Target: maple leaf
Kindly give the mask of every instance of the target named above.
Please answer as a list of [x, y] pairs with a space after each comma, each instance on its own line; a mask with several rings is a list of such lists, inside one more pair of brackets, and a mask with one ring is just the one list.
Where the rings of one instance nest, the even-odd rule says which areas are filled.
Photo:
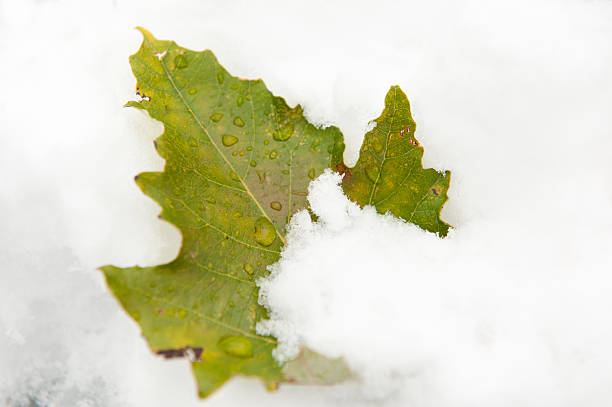
[[[345, 172], [344, 191], [360, 205], [373, 204], [381, 211], [387, 210], [426, 229], [442, 233], [444, 228], [432, 229], [428, 216], [407, 216], [403, 206], [410, 203], [413, 212], [438, 205], [438, 214], [446, 198], [448, 179], [430, 185], [429, 171], [420, 169], [421, 149], [401, 161], [411, 163], [418, 156], [418, 171], [425, 171], [429, 175], [397, 182], [389, 154], [405, 150], [414, 137], [395, 134], [400, 126], [413, 125], [405, 95], [396, 87], [392, 88], [377, 127], [367, 135], [361, 152], [383, 152], [382, 160], [360, 159], [353, 170], [343, 165], [344, 144], [342, 135], [336, 127], [316, 128], [305, 119], [300, 105], [290, 108], [284, 99], [273, 95], [260, 80], [239, 79], [229, 74], [210, 51], [194, 52], [169, 41], [156, 40], [147, 30], [139, 28], [144, 38], [141, 47], [130, 59], [140, 99], [126, 105], [146, 110], [150, 116], [164, 124], [164, 132], [155, 142], [156, 149], [165, 161], [164, 171], [140, 173], [136, 178], [138, 186], [162, 207], [161, 218], [175, 225], [181, 232], [183, 239], [179, 255], [169, 263], [152, 267], [102, 267], [108, 286], [130, 316], [138, 322], [151, 349], [162, 357], [189, 357], [201, 397], [207, 396], [236, 374], [258, 377], [272, 390], [282, 381], [315, 384], [330, 384], [346, 379], [351, 374], [341, 360], [331, 360], [305, 348], [297, 359], [281, 366], [271, 356], [277, 340], [255, 333], [256, 322], [267, 317], [265, 308], [259, 305], [256, 279], [267, 276], [267, 267], [277, 261], [285, 241], [285, 228], [294, 213], [307, 207], [306, 199], [308, 183], [328, 168]], [[407, 200], [403, 188], [416, 188], [420, 192], [409, 199], [421, 199], [414, 205]], [[378, 177], [373, 177], [369, 168], [374, 161], [379, 163]], [[439, 199], [432, 200], [428, 189], [437, 188]], [[381, 151], [375, 146], [378, 139], [387, 141]], [[372, 198], [366, 199], [368, 181]], [[404, 107], [389, 110], [392, 103]], [[391, 135], [382, 138], [387, 127]], [[398, 190], [391, 196], [386, 192]]]

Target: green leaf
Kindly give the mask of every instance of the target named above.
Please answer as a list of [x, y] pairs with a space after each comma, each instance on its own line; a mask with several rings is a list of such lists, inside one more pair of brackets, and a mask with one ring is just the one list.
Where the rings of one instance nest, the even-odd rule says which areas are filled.
[[[282, 98], [274, 96], [260, 80], [243, 80], [230, 75], [209, 51], [196, 52], [180, 47], [174, 42], [157, 40], [146, 30], [139, 28], [144, 37], [141, 47], [130, 59], [140, 98], [125, 105], [146, 110], [151, 117], [163, 123], [165, 132], [155, 140], [155, 147], [165, 161], [164, 172], [143, 172], [136, 177], [137, 186], [162, 207], [161, 218], [175, 225], [181, 232], [183, 239], [179, 255], [170, 263], [152, 267], [102, 267], [108, 286], [128, 313], [138, 322], [151, 349], [163, 357], [190, 357], [201, 397], [207, 396], [236, 374], [258, 377], [272, 390], [282, 381], [310, 384], [329, 384], [344, 380], [351, 375], [342, 360], [330, 360], [305, 348], [295, 361], [279, 366], [272, 357], [276, 339], [258, 335], [255, 330], [256, 322], [267, 317], [265, 309], [258, 304], [258, 290], [255, 280], [268, 274], [266, 268], [277, 261], [285, 241], [285, 228], [292, 214], [307, 207], [306, 199], [308, 183], [328, 168], [345, 171], [345, 192], [361, 205], [373, 203], [382, 211], [397, 211], [403, 218], [403, 192], [380, 202], [384, 185], [395, 177], [388, 157], [382, 160], [380, 180], [366, 184], [362, 176], [365, 160], [361, 159], [353, 170], [343, 165], [343, 136], [336, 127], [318, 128], [307, 122], [299, 105], [291, 109]], [[384, 128], [394, 129], [412, 122], [405, 97], [398, 88], [392, 88], [392, 96], [387, 96], [387, 106], [376, 129], [367, 135], [362, 154], [367, 152]], [[382, 151], [412, 150], [407, 138], [396, 139], [389, 136]], [[398, 185], [423, 191], [429, 177], [410, 178]], [[429, 188], [440, 188], [439, 195], [445, 197], [448, 180], [446, 176]], [[423, 216], [412, 216], [409, 220], [431, 231]], [[417, 208], [431, 207], [425, 192]], [[363, 199], [368, 187], [372, 190], [373, 200]], [[423, 150], [417, 148], [419, 161]]]
[[307, 184], [327, 168], [341, 163], [344, 146], [342, 136], [337, 128], [318, 129], [306, 121], [299, 105], [291, 109], [283, 99], [272, 95], [261, 80], [242, 80], [232, 76], [221, 66], [211, 51], [195, 52], [177, 46], [174, 42], [157, 40], [144, 29], [140, 29], [144, 37], [142, 47], [130, 59], [141, 101], [127, 104], [144, 110], [164, 124], [164, 133], [155, 141], [156, 148], [166, 162], [164, 172], [141, 173], [136, 179], [138, 187], [162, 206], [161, 217], [180, 228], [183, 238], [182, 248], [175, 261], [155, 267], [122, 269], [110, 266], [102, 268], [109, 286], [126, 310], [142, 326], [142, 331], [153, 351], [166, 355], [182, 356], [186, 349], [201, 352], [201, 360], [192, 362], [201, 397], [205, 397], [235, 374], [260, 377], [270, 389], [283, 379], [281, 367], [272, 359], [271, 352], [276, 343], [274, 339], [256, 335], [255, 323], [266, 316], [265, 309], [258, 305], [255, 280], [267, 274], [266, 267], [276, 262], [285, 241], [285, 226], [293, 213], [306, 207]]
[[446, 200], [450, 181], [450, 171], [440, 172], [433, 169], [423, 169], [422, 164], [423, 148], [414, 136], [416, 125], [411, 115], [410, 105], [406, 96], [398, 86], [393, 86], [386, 95], [384, 112], [375, 120], [376, 125], [374, 129], [367, 133], [361, 148], [359, 158], [354, 168], [340, 170], [344, 173], [343, 188], [346, 195], [361, 206], [370, 205], [375, 206], [378, 212], [383, 213], [389, 212], [395, 216], [415, 224], [428, 231], [436, 233], [443, 237], [447, 235], [450, 226], [440, 219], [440, 212]]

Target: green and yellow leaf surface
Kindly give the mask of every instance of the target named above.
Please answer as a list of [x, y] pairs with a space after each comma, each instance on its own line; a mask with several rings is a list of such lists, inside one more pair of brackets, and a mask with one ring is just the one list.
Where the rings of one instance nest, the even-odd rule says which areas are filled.
[[261, 80], [245, 80], [230, 75], [219, 63], [211, 51], [196, 52], [181, 47], [171, 41], [158, 40], [141, 28], [144, 39], [141, 47], [130, 59], [140, 99], [126, 104], [146, 111], [165, 126], [163, 134], [155, 140], [155, 147], [165, 162], [164, 172], [143, 172], [136, 177], [137, 186], [163, 208], [160, 217], [176, 226], [182, 234], [182, 246], [176, 258], [169, 263], [152, 267], [102, 267], [109, 288], [132, 318], [137, 321], [152, 350], [164, 357], [189, 357], [201, 397], [206, 397], [234, 375], [257, 376], [272, 390], [281, 382], [328, 384], [342, 380], [350, 375], [341, 361], [329, 359], [305, 349], [296, 360], [281, 367], [271, 356], [277, 340], [256, 334], [255, 324], [266, 317], [266, 310], [258, 304], [257, 279], [268, 275], [267, 267], [277, 261], [285, 243], [286, 227], [292, 214], [307, 207], [307, 189], [310, 181], [329, 168], [345, 173], [343, 188], [347, 196], [362, 206], [370, 205], [444, 236], [449, 228], [439, 217], [449, 184], [449, 174], [421, 167], [422, 149], [414, 137], [414, 124], [406, 97], [398, 87], [392, 87], [385, 100], [385, 109], [373, 130], [366, 135], [358, 164], [352, 169], [343, 165], [344, 141], [337, 127], [319, 128], [307, 122], [299, 105], [292, 108], [281, 98], [273, 95]]

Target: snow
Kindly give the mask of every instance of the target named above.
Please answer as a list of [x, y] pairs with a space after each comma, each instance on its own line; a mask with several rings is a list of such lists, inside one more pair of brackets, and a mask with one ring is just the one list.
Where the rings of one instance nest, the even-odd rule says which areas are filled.
[[[110, 0], [5, 0], [0, 2], [0, 174], [0, 405], [151, 406], [303, 405], [540, 406], [608, 405], [612, 399], [609, 388], [612, 326], [610, 319], [612, 200], [612, 114], [612, 47], [612, 3], [598, 0], [377, 2], [246, 2]], [[268, 325], [283, 338], [279, 357], [303, 343], [332, 356], [343, 355], [361, 376], [361, 383], [325, 389], [285, 386], [272, 395], [254, 380], [235, 379], [203, 403], [198, 401], [187, 361], [164, 361], [151, 354], [137, 327], [108, 293], [96, 268], [102, 265], [152, 265], [172, 259], [180, 246], [180, 234], [171, 226], [155, 218], [160, 209], [134, 186], [134, 174], [163, 167], [151, 144], [162, 128], [139, 110], [121, 108], [136, 92], [127, 59], [141, 43], [137, 25], [193, 49], [212, 49], [229, 72], [242, 77], [262, 77], [273, 92], [303, 106], [312, 122], [340, 126], [347, 140], [346, 161], [355, 162], [367, 123], [380, 114], [388, 87], [398, 83], [410, 98], [426, 167], [452, 170], [451, 189], [442, 217], [456, 228], [444, 241], [388, 217], [350, 206], [338, 191], [332, 173], [314, 183], [309, 198], [321, 221], [313, 224], [303, 217], [294, 218], [289, 244], [265, 289], [274, 322]]]
[[[573, 243], [563, 256], [545, 246], [553, 237], [549, 232], [543, 235], [504, 227], [491, 221], [455, 229], [444, 239], [387, 215], [377, 214], [373, 207], [360, 208], [343, 195], [339, 175], [329, 170], [310, 184], [309, 201], [318, 220], [313, 223], [306, 210], [293, 217], [282, 259], [270, 268], [271, 276], [259, 282], [261, 302], [271, 310], [270, 320], [259, 322], [258, 331], [274, 335], [280, 340], [274, 356], [281, 362], [295, 357], [302, 344], [331, 357], [343, 357], [360, 377], [343, 391], [358, 399], [377, 398], [393, 405], [403, 405], [407, 399], [420, 406], [533, 406], [584, 405], [598, 405], [597, 401], [611, 400], [612, 353], [607, 349], [612, 337], [607, 311], [612, 303], [606, 294], [612, 287], [612, 253], [598, 253], [589, 239]], [[591, 238], [605, 239], [608, 232], [591, 231]], [[482, 227], [499, 231], [493, 236], [482, 236]], [[484, 240], [492, 240], [484, 249]]]

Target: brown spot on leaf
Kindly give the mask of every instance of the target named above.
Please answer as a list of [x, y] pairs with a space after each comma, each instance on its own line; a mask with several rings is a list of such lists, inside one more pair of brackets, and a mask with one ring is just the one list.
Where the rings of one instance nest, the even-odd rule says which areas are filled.
[[410, 144], [416, 147], [417, 146], [419, 146], [419, 144], [417, 140], [413, 138], [410, 138], [409, 141]]
[[336, 165], [335, 170], [337, 172], [341, 175], [344, 175], [343, 180], [343, 184], [346, 185], [351, 185], [351, 182], [353, 173], [351, 169], [347, 167], [342, 163]]
[[192, 361], [202, 361], [201, 356], [203, 352], [203, 347], [196, 347], [186, 346], [186, 347], [175, 349], [169, 349], [159, 350], [155, 353], [162, 356], [166, 359], [185, 357]]

